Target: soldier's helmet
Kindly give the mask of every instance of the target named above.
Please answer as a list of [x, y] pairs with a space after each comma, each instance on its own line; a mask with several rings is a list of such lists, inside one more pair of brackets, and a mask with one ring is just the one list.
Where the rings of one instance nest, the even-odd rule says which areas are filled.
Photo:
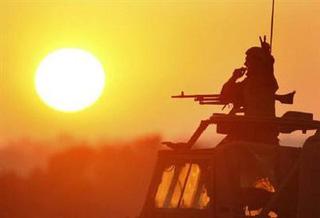
[[254, 64], [255, 65], [261, 65], [263, 66], [270, 65], [268, 66], [273, 65], [274, 61], [274, 59], [270, 52], [270, 51], [265, 48], [261, 47], [250, 47], [246, 52], [247, 57], [246, 59], [246, 63], [245, 63], [248, 67], [248, 63], [250, 65]]

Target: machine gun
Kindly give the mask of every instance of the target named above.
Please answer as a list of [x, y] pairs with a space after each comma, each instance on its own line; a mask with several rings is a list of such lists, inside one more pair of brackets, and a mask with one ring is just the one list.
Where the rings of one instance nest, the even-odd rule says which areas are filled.
[[[170, 97], [175, 98], [193, 98], [195, 102], [196, 101], [199, 102], [200, 105], [226, 105], [226, 103], [222, 101], [221, 102], [220, 94], [209, 94], [189, 95], [185, 95], [183, 90], [180, 95], [175, 95]], [[275, 100], [276, 100], [284, 104], [293, 104], [294, 94], [295, 96], [295, 91], [292, 92], [284, 95], [275, 94]], [[232, 103], [234, 102], [229, 102]]]

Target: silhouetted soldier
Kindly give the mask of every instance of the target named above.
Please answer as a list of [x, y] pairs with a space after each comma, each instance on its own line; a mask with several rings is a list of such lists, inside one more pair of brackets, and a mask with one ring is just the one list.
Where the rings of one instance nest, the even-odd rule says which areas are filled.
[[[233, 118], [238, 119], [244, 116], [229, 117], [227, 126], [219, 125], [219, 131], [223, 131], [228, 132], [228, 135], [220, 144], [231, 141], [247, 141], [268, 144], [278, 145], [279, 141], [277, 137], [279, 133], [278, 127], [275, 123], [257, 122], [263, 120], [264, 117], [268, 120], [275, 118], [275, 101], [276, 99], [283, 103], [291, 104], [293, 101], [294, 92], [284, 95], [275, 95], [278, 85], [274, 75], [274, 68], [273, 70], [274, 59], [271, 54], [269, 45], [264, 36], [264, 42], [260, 37], [261, 47], [252, 47], [246, 51], [246, 59], [244, 64], [246, 67], [235, 69], [232, 76], [224, 85], [221, 91], [220, 95], [184, 95], [183, 91], [180, 96], [171, 96], [177, 98], [193, 98], [201, 104], [233, 104], [233, 108], [230, 112], [231, 116], [239, 112], [243, 112], [245, 116], [254, 122], [232, 122]], [[202, 120], [200, 124], [187, 143], [179, 143], [163, 142], [168, 146], [174, 148], [191, 148], [201, 135], [206, 128], [212, 123], [214, 118], [206, 120]], [[243, 81], [238, 80], [243, 78]]]
[[[231, 113], [244, 112], [245, 116], [260, 117], [275, 117], [275, 93], [278, 89], [278, 85], [274, 75], [274, 67], [273, 69], [274, 59], [270, 52], [270, 47], [268, 43], [260, 39], [261, 43], [261, 47], [253, 47], [247, 50], [245, 64], [246, 68], [235, 69], [232, 76], [224, 85], [221, 92], [221, 101], [227, 104], [232, 102], [234, 106]], [[242, 139], [267, 143], [278, 144], [278, 139], [277, 137], [278, 133], [277, 129], [271, 126], [262, 126], [256, 125], [249, 128], [243, 132], [243, 138]], [[239, 79], [245, 77], [242, 81], [238, 82]]]

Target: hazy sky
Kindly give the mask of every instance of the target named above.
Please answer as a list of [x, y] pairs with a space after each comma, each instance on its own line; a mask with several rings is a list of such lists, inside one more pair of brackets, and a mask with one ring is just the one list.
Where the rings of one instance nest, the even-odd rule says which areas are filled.
[[[220, 111], [222, 107], [201, 106], [186, 100], [175, 101], [169, 97], [183, 90], [187, 93], [217, 93], [235, 68], [243, 65], [246, 49], [259, 44], [258, 35], [270, 35], [271, 0], [225, 0], [125, 1], [89, 1], [71, 0], [29, 1], [1, 0], [0, 5], [0, 136], [2, 140], [24, 137], [37, 138], [51, 138], [62, 133], [97, 140], [104, 138], [124, 138], [151, 133], [160, 133], [167, 139], [185, 139], [196, 127], [201, 119], [207, 118], [211, 113]], [[279, 93], [285, 93], [293, 90], [297, 91], [294, 106], [277, 105], [277, 112], [280, 116], [285, 110], [298, 110], [314, 112], [315, 118], [320, 119], [320, 88], [320, 1], [312, 0], [276, 0], [273, 52], [276, 59], [275, 72], [280, 86]], [[56, 111], [43, 104], [35, 92], [34, 79], [36, 69], [41, 60], [50, 52], [56, 49], [65, 47], [82, 48], [92, 53], [103, 63], [107, 76], [107, 86], [100, 100], [93, 106], [83, 111], [75, 113], [64, 113]]]

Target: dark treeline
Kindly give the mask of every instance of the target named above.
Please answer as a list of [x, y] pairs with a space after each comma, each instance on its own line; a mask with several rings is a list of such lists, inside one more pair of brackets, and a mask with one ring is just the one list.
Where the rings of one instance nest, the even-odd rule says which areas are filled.
[[137, 217], [144, 200], [156, 158], [156, 154], [159, 147], [159, 137], [146, 137], [135, 141], [117, 144], [106, 144], [94, 147], [92, 146], [78, 144], [70, 147], [65, 150], [53, 153], [48, 157], [46, 167], [32, 169], [27, 175], [21, 176], [17, 171], [9, 170], [3, 171], [0, 176], [0, 218], [92, 218], [114, 218]]

